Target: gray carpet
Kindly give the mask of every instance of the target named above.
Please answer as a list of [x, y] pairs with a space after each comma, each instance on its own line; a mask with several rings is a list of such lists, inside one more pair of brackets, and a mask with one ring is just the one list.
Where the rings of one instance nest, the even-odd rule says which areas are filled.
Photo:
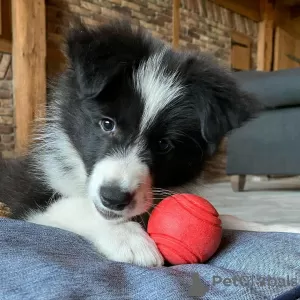
[[292, 225], [300, 223], [300, 177], [286, 179], [265, 181], [257, 182], [247, 181], [244, 192], [233, 192], [229, 183], [220, 183], [204, 186], [197, 193], [201, 195], [211, 202], [216, 208], [220, 214], [230, 214], [245, 220], [269, 224], [287, 224]]

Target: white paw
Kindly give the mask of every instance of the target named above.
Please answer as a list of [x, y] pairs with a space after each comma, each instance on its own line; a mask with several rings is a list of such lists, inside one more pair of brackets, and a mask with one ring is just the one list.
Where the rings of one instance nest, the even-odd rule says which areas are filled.
[[112, 260], [122, 262], [135, 264], [141, 266], [149, 267], [154, 266], [162, 266], [164, 262], [163, 258], [158, 249], [155, 243], [138, 223], [134, 222], [129, 222], [122, 224], [116, 224], [110, 228], [112, 230], [109, 230], [110, 236], [108, 240], [104, 241], [102, 240], [101, 244], [98, 243], [99, 250], [108, 258]]

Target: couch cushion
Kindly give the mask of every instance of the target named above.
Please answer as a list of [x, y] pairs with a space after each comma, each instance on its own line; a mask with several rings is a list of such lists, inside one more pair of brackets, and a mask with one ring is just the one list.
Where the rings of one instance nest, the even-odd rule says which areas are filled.
[[290, 107], [288, 108], [265, 111], [257, 118], [247, 123], [240, 128], [235, 130], [229, 135], [227, 149], [228, 154], [227, 159], [227, 175], [243, 174], [248, 175], [300, 175], [300, 131], [297, 129], [300, 128], [300, 107]]
[[[273, 233], [234, 231], [224, 230], [221, 245], [216, 255], [205, 264], [188, 264], [169, 267], [147, 268], [124, 263], [119, 263], [107, 260], [96, 252], [91, 244], [75, 234], [55, 228], [0, 218], [0, 299], [13, 300], [41, 299], [45, 300], [62, 299], [102, 300], [129, 299], [133, 300], [162, 299], [187, 300], [192, 299], [215, 300], [272, 299], [285, 292], [291, 291], [299, 282], [299, 251], [300, 235], [290, 233]], [[296, 299], [294, 298], [275, 298], [279, 299]]]

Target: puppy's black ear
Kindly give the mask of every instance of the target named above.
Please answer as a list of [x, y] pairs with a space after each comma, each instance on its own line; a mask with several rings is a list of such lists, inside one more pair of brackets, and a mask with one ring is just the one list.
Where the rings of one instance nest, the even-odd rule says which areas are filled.
[[195, 105], [199, 115], [202, 136], [208, 144], [210, 155], [215, 151], [221, 139], [230, 131], [243, 125], [243, 123], [256, 116], [262, 107], [255, 97], [241, 90], [232, 76], [229, 71], [224, 68], [219, 67], [218, 64], [209, 57], [205, 57], [194, 58], [189, 61], [189, 71], [188, 80], [194, 83], [189, 85], [195, 88], [193, 92], [196, 101]]
[[79, 22], [76, 22], [66, 35], [65, 52], [69, 62], [70, 69], [74, 71], [79, 86], [82, 93], [87, 94], [94, 94], [100, 92], [103, 88], [115, 75], [123, 70], [127, 67], [131, 67], [134, 62], [150, 52], [146, 34], [139, 29], [134, 29], [126, 22], [119, 22], [115, 21], [105, 25], [90, 28]]

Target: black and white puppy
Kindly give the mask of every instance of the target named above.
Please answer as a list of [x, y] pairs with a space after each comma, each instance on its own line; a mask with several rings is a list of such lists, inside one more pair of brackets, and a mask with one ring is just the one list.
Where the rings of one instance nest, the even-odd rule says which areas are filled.
[[251, 117], [257, 108], [256, 101], [238, 88], [228, 72], [221, 68], [207, 56], [176, 52], [140, 29], [133, 29], [127, 24], [116, 22], [100, 27], [89, 29], [82, 25], [72, 28], [67, 36], [66, 49], [69, 65], [53, 87], [46, 119], [28, 156], [17, 160], [0, 162], [0, 200], [11, 207], [14, 218], [22, 218], [31, 222], [62, 228], [76, 233], [91, 241], [99, 251], [112, 260], [135, 263], [144, 266], [157, 266], [162, 264], [163, 260], [154, 243], [138, 223], [131, 221], [132, 217], [145, 213], [153, 204], [153, 188], [179, 187], [191, 182], [200, 176], [206, 158], [212, 154], [225, 134]]

